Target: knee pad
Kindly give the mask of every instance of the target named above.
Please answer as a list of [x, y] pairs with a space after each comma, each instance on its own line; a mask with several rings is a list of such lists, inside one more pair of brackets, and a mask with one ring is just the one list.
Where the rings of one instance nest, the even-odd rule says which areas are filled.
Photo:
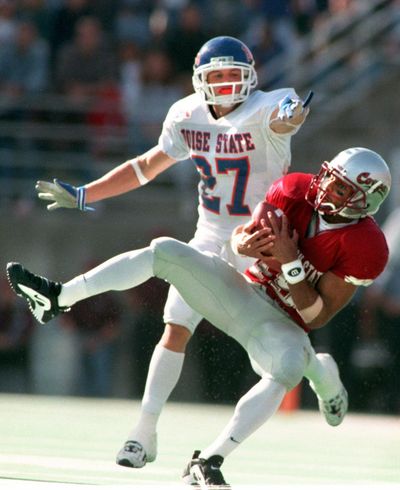
[[155, 275], [161, 279], [166, 279], [167, 270], [172, 262], [173, 264], [175, 256], [179, 255], [179, 246], [180, 242], [172, 238], [168, 237], [158, 237], [160, 238], [153, 239], [150, 244], [150, 247], [153, 252], [154, 261], [153, 264], [153, 270]]
[[176, 240], [172, 238], [168, 237], [159, 237], [157, 238], [152, 240], [150, 244], [150, 248], [152, 249], [155, 254], [165, 253], [165, 250], [167, 250], [172, 247], [171, 246], [170, 242], [176, 242]]
[[300, 346], [299, 348], [290, 348], [283, 353], [279, 360], [276, 372], [273, 374], [275, 379], [282, 384], [289, 390], [290, 390], [299, 384], [303, 377], [307, 362], [307, 355]]
[[256, 373], [262, 376], [267, 375], [290, 390], [296, 386], [302, 379], [308, 360], [308, 354], [303, 345], [297, 346], [272, 345], [267, 341], [261, 342], [253, 337], [249, 340], [248, 350], [252, 366]]

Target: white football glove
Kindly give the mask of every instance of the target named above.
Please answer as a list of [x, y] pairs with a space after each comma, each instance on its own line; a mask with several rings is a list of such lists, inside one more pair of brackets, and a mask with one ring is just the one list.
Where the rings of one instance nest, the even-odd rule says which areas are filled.
[[294, 117], [296, 117], [301, 114], [306, 110], [308, 111], [307, 107], [310, 103], [314, 92], [310, 91], [304, 102], [300, 98], [292, 99], [288, 96], [284, 97], [279, 103], [279, 110], [277, 116], [279, 120], [287, 122]]
[[35, 188], [38, 192], [38, 197], [43, 200], [48, 201], [54, 201], [46, 207], [50, 211], [60, 208], [76, 208], [82, 211], [94, 211], [94, 208], [86, 206], [86, 190], [84, 186], [76, 187], [70, 184], [61, 181], [55, 178], [52, 182], [42, 181], [38, 181]]

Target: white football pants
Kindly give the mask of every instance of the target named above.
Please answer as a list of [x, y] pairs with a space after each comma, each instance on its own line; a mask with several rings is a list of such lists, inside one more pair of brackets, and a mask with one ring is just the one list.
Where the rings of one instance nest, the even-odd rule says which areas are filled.
[[262, 377], [269, 377], [284, 386], [289, 390], [300, 382], [306, 369], [315, 355], [307, 334], [273, 304], [258, 285], [250, 283], [246, 278], [218, 256], [200, 252], [181, 242], [170, 238], [158, 238], [148, 247], [116, 256], [85, 274], [76, 278], [65, 285], [69, 295], [69, 302], [65, 302], [65, 294], [63, 294], [64, 305], [70, 305], [85, 298], [111, 290], [124, 290], [134, 287], [155, 276], [165, 280], [174, 285], [188, 304], [218, 328], [238, 341], [248, 352], [253, 369]]

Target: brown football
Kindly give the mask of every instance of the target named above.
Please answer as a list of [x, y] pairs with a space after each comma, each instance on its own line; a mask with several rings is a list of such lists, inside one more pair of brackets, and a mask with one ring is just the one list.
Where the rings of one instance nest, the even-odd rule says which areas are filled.
[[[271, 223], [268, 216], [268, 212], [272, 212], [275, 214], [277, 223], [280, 230], [281, 229], [282, 223], [282, 219], [283, 211], [271, 204], [266, 201], [263, 201], [258, 204], [254, 210], [252, 215], [252, 219], [255, 223], [255, 229], [262, 229], [261, 221], [263, 218], [266, 222], [266, 226], [271, 227]], [[269, 258], [269, 256], [265, 254], [265, 259], [262, 260], [268, 265], [269, 269], [279, 272], [281, 269], [281, 264], [277, 261], [273, 259]]]
[[271, 227], [271, 223], [267, 212], [271, 212], [275, 213], [276, 219], [279, 229], [281, 228], [283, 211], [271, 204], [266, 201], [261, 201], [256, 207], [253, 212], [252, 217], [253, 222], [254, 221], [257, 228], [262, 228], [261, 221], [263, 218], [266, 222], [267, 226]]

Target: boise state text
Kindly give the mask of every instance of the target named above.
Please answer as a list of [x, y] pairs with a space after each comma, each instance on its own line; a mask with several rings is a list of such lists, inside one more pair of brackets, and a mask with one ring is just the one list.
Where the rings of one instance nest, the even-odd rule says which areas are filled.
[[[215, 153], [232, 154], [244, 153], [245, 152], [255, 150], [255, 146], [253, 142], [251, 134], [248, 132], [243, 133], [228, 134], [224, 133], [218, 133], [216, 140]], [[209, 152], [210, 150], [210, 142], [211, 136], [210, 132], [186, 129], [182, 129], [181, 132], [189, 148], [196, 151]]]

